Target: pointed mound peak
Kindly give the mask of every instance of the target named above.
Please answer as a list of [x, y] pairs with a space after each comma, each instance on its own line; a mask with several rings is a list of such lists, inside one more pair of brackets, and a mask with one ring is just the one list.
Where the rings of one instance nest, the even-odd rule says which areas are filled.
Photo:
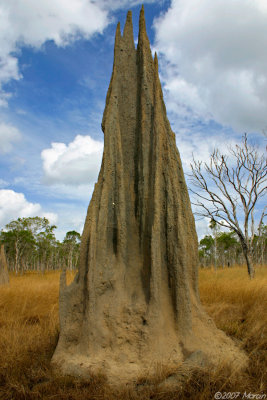
[[158, 72], [158, 61], [157, 52], [155, 52], [154, 57], [154, 63], [155, 71]]
[[145, 15], [144, 10], [144, 5], [142, 5], [142, 7], [140, 11], [139, 24], [139, 42], [145, 39], [148, 40], [147, 34], [146, 31]]
[[143, 30], [146, 32], [145, 16], [144, 11], [144, 6], [143, 4], [140, 11], [139, 22], [139, 32]]
[[124, 34], [130, 26], [131, 28], [132, 26], [132, 12], [130, 9], [127, 13], [126, 21], [125, 23], [124, 30]]
[[128, 11], [126, 20], [124, 28], [123, 37], [127, 44], [132, 47], [133, 46], [134, 46], [133, 26], [132, 21], [132, 12], [130, 11]]
[[137, 54], [139, 65], [142, 70], [144, 67], [148, 69], [153, 76], [153, 59], [151, 51], [150, 44], [146, 30], [146, 27], [144, 11], [144, 7], [143, 5], [140, 12], [139, 25], [139, 32], [138, 39]]
[[116, 45], [117, 43], [118, 45], [118, 42], [121, 37], [120, 22], [118, 22], [116, 30], [115, 41], [115, 47]]

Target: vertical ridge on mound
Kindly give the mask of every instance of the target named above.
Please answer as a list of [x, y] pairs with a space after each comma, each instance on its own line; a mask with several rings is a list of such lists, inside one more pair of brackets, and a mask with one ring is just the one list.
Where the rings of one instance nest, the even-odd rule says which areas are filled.
[[195, 225], [176, 141], [167, 117], [159, 75], [157, 54], [152, 58], [149, 40], [146, 31], [143, 6], [140, 13], [138, 44], [135, 50], [131, 11], [127, 15], [123, 36], [118, 23], [115, 39], [113, 68], [102, 121], [104, 137], [104, 150], [101, 168], [88, 210], [82, 237], [79, 270], [74, 282], [67, 287], [62, 276], [60, 299], [60, 323], [61, 327], [59, 341], [53, 360], [67, 373], [86, 374], [93, 370], [104, 369], [109, 378], [132, 379], [158, 362], [178, 365], [191, 353], [200, 350], [208, 354], [211, 360], [216, 358], [219, 343], [219, 358], [228, 346], [232, 355], [238, 359], [238, 353], [231, 342], [209, 322], [199, 303], [198, 290], [198, 245]]

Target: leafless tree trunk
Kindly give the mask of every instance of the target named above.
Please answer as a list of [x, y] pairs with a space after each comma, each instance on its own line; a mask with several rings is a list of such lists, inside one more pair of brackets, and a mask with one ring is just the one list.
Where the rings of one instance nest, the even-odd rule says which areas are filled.
[[226, 227], [235, 231], [239, 238], [250, 278], [255, 277], [255, 272], [252, 260], [252, 244], [256, 231], [259, 231], [266, 213], [266, 205], [258, 216], [258, 229], [255, 228], [255, 207], [266, 191], [266, 182], [267, 170], [266, 157], [260, 154], [255, 146], [248, 144], [246, 133], [241, 144], [229, 148], [231, 158], [222, 154], [217, 148], [211, 156], [209, 163], [203, 163], [194, 159], [191, 165], [192, 174], [191, 179], [194, 189], [191, 188], [191, 192], [195, 195], [195, 202], [192, 203], [197, 206], [198, 211], [194, 214], [209, 218], [220, 225]]
[[19, 268], [19, 249], [18, 240], [16, 240], [15, 245], [15, 267], [16, 275], [18, 274]]

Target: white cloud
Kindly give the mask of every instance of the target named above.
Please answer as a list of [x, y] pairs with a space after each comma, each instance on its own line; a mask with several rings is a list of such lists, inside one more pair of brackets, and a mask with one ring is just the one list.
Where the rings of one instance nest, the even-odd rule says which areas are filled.
[[24, 44], [36, 47], [40, 47], [46, 40], [53, 40], [57, 45], [61, 46], [69, 43], [79, 35], [89, 37], [96, 32], [102, 32], [107, 23], [107, 12], [99, 8], [95, 2], [86, 0], [48, 0], [42, 1], [28, 0], [26, 5], [24, 0], [9, 0], [8, 2], [1, 0], [1, 15], [5, 26], [4, 33], [7, 40], [7, 28], [11, 27], [16, 29], [10, 32], [9, 41], [6, 45], [7, 48], [12, 40], [12, 45], [20, 42]]
[[23, 193], [18, 193], [12, 190], [6, 190], [2, 189], [0, 192], [0, 227], [4, 227], [7, 223], [20, 217], [33, 217], [37, 216], [44, 217], [48, 218], [51, 224], [55, 224], [57, 221], [57, 214], [49, 212], [44, 212], [40, 204], [38, 203], [32, 203], [28, 201], [25, 197]]
[[97, 141], [88, 136], [77, 135], [73, 141], [67, 145], [63, 143], [52, 143], [50, 148], [42, 151], [41, 155], [43, 162], [44, 179], [47, 184], [75, 185], [76, 186], [84, 184], [88, 185], [94, 183], [97, 179], [101, 163], [103, 148], [103, 142]]
[[199, 242], [205, 235], [210, 235], [211, 233], [211, 231], [209, 227], [210, 221], [208, 218], [195, 218], [195, 221], [198, 238]]
[[4, 123], [0, 123], [0, 153], [7, 153], [11, 151], [13, 146], [13, 143], [16, 142], [21, 139], [21, 135], [18, 129], [12, 125]]
[[[92, 0], [26, 0], [0, 0], [0, 106], [6, 106], [9, 94], [2, 90], [4, 84], [12, 79], [18, 80], [22, 77], [18, 64], [18, 57], [19, 51], [22, 46], [29, 46], [39, 49], [47, 40], [53, 40], [57, 46], [65, 46], [80, 37], [88, 39], [96, 33], [102, 33], [104, 29], [111, 21], [110, 13], [119, 8], [127, 7], [141, 3], [143, 1], [137, 0], [128, 1], [124, 0], [115, 0], [111, 1], [103, 0], [98, 1]], [[148, 4], [156, 0], [147, 0]]]
[[191, 117], [209, 119], [211, 118], [224, 125], [230, 125], [235, 129], [241, 131], [260, 131], [267, 127], [267, 55], [266, 51], [267, 43], [267, 8], [265, 0], [201, 0], [173, 0], [167, 12], [155, 21], [156, 37], [156, 46], [162, 57], [162, 78], [166, 92], [166, 100], [170, 110], [181, 113], [184, 118]]
[[193, 132], [193, 133], [186, 129], [182, 130], [180, 129], [176, 135], [176, 143], [180, 153], [183, 165], [183, 168], [186, 174], [191, 172], [190, 164], [193, 160], [193, 154], [196, 161], [209, 162], [210, 157], [215, 149], [219, 149], [222, 154], [229, 155], [229, 148], [234, 146], [240, 142], [241, 137], [230, 136], [226, 133], [221, 132], [213, 135], [209, 132], [207, 136], [202, 132]]
[[[38, 48], [48, 40], [52, 40], [59, 46], [63, 46], [71, 42], [81, 35], [86, 38], [90, 38], [95, 32], [102, 32], [105, 27], [108, 23], [108, 14], [106, 10], [100, 8], [97, 4], [92, 1], [84, 0], [40, 0], [42, 1], [28, 0], [26, 3], [22, 0], [0, 0], [0, 23], [1, 27], [0, 34], [0, 87], [11, 79], [20, 79], [21, 75], [19, 70], [17, 55], [21, 46], [30, 46]], [[0, 105], [6, 105], [6, 93], [0, 92]]]
[[[98, 4], [105, 9], [112, 10], [124, 8], [128, 8], [136, 6], [136, 5], [146, 3], [144, 4], [153, 3], [157, 1], [155, 0], [148, 0], [144, 1], [140, 0], [98, 0], [97, 3]], [[161, 0], [156, 2], [161, 3], [162, 6], [166, 0]]]

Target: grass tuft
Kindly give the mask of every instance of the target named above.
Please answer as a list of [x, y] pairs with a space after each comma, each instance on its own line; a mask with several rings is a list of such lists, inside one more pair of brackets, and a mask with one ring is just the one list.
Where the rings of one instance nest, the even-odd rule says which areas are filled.
[[[150, 379], [141, 377], [137, 386], [126, 386], [118, 389], [107, 385], [104, 376], [100, 375], [91, 376], [88, 381], [66, 376], [62, 377], [51, 370], [50, 361], [58, 339], [58, 296], [59, 276], [58, 272], [41, 274], [30, 273], [20, 277], [11, 276], [10, 286], [0, 286], [0, 400], [29, 399], [102, 400], [160, 400], [195, 399], [202, 400], [213, 399], [216, 392], [266, 393], [267, 371], [267, 363], [266, 359], [267, 341], [266, 335], [267, 319], [266, 307], [267, 301], [267, 268], [257, 268], [256, 277], [252, 282], [247, 277], [246, 268], [235, 267], [216, 271], [210, 270], [200, 270], [200, 294], [203, 305], [214, 320], [218, 328], [240, 343], [249, 356], [249, 364], [247, 370], [236, 375], [222, 365], [211, 371], [197, 369], [186, 375], [176, 390], [161, 383], [164, 376], [172, 380], [173, 372], [167, 366], [159, 365], [156, 375]], [[73, 274], [68, 274], [68, 280], [73, 279]]]

